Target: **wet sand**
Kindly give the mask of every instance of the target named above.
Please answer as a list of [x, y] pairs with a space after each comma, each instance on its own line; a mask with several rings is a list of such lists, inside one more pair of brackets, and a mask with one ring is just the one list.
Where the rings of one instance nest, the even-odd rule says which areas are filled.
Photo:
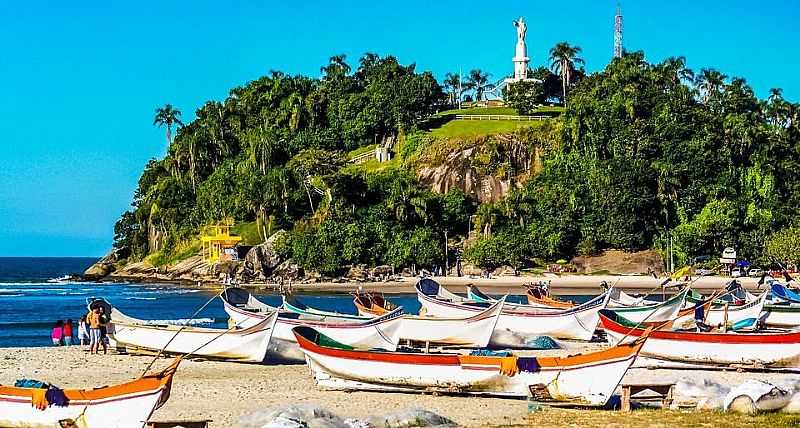
[[[212, 427], [233, 427], [239, 418], [255, 411], [295, 404], [301, 404], [321, 406], [343, 417], [362, 417], [415, 407], [423, 408], [447, 417], [464, 426], [477, 427], [522, 421], [527, 413], [526, 400], [428, 395], [405, 393], [344, 392], [321, 390], [315, 386], [309, 369], [304, 365], [259, 365], [191, 360], [182, 364], [175, 378], [172, 393], [168, 403], [154, 414], [152, 420], [185, 419], [212, 419]], [[128, 381], [139, 376], [152, 357], [124, 355], [90, 355], [78, 346], [64, 348], [0, 348], [0, 384], [12, 384], [18, 378], [32, 378], [50, 382], [62, 388], [88, 388]], [[738, 385], [746, 379], [758, 379], [781, 383], [800, 381], [800, 375], [775, 373], [738, 373], [733, 371], [683, 370], [651, 370], [642, 368], [630, 370], [624, 380], [629, 382], [674, 381], [682, 379], [708, 379], [731, 385]], [[156, 368], [166, 367], [170, 360], [161, 358], [156, 364]]]

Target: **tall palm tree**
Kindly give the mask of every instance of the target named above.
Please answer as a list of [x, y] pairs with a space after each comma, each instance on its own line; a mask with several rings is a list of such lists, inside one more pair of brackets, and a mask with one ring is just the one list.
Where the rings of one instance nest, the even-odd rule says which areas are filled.
[[572, 73], [575, 69], [575, 64], [585, 64], [584, 60], [577, 55], [583, 50], [577, 46], [572, 46], [566, 42], [560, 42], [550, 49], [550, 59], [551, 63], [550, 67], [553, 72], [561, 76], [562, 83], [563, 99], [564, 105], [566, 105], [566, 100], [567, 88], [570, 86]]
[[444, 81], [444, 85], [448, 90], [449, 97], [449, 101], [451, 105], [456, 104], [459, 99], [460, 99], [462, 82], [461, 84], [461, 78], [459, 74], [451, 73], [446, 73]]
[[162, 126], [166, 126], [166, 137], [169, 145], [172, 141], [172, 127], [174, 124], [183, 125], [180, 119], [181, 112], [168, 103], [163, 107], [156, 109], [153, 125]]
[[484, 92], [488, 90], [494, 89], [494, 85], [490, 84], [489, 81], [490, 74], [484, 72], [479, 69], [474, 69], [469, 72], [467, 87], [475, 91], [475, 97], [476, 101], [480, 101]]
[[325, 75], [326, 78], [339, 77], [345, 75], [350, 72], [351, 68], [346, 62], [346, 55], [341, 54], [329, 57], [329, 64], [320, 68], [321, 72]]
[[712, 94], [717, 94], [721, 91], [728, 76], [716, 70], [707, 68], [701, 70], [701, 72], [697, 79], [697, 87], [703, 94], [703, 102], [707, 103]]

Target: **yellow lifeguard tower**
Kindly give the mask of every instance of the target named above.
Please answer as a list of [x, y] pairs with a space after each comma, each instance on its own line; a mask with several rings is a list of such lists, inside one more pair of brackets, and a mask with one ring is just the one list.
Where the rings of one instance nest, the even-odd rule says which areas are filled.
[[237, 243], [241, 241], [241, 237], [230, 234], [230, 230], [233, 224], [233, 220], [224, 220], [214, 225], [205, 227], [201, 236], [202, 252], [202, 259], [207, 262], [215, 262], [225, 258], [225, 250], [235, 247]]

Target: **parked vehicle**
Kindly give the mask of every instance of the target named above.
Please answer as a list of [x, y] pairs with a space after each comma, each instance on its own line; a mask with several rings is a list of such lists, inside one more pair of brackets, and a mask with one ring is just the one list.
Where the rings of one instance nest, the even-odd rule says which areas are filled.
[[763, 271], [759, 268], [751, 268], [748, 273], [748, 276], [753, 277], [760, 277], [763, 273]]
[[740, 268], [734, 268], [731, 272], [731, 277], [736, 278], [743, 276], [743, 272], [742, 271]]

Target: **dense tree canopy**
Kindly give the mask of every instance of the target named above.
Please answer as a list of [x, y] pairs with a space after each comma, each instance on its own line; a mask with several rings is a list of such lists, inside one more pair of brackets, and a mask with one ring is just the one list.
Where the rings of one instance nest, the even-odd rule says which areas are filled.
[[[289, 231], [280, 249], [305, 268], [333, 274], [352, 264], [430, 267], [444, 263], [444, 236], [464, 244], [466, 259], [484, 267], [516, 266], [612, 248], [664, 250], [671, 238], [680, 261], [702, 255], [715, 255], [725, 246], [734, 246], [745, 257], [760, 261], [796, 255], [792, 234], [796, 231], [800, 186], [793, 176], [800, 166], [800, 108], [774, 89], [767, 100], [758, 99], [745, 81], [709, 68], [694, 74], [680, 57], [649, 64], [642, 53], [629, 53], [612, 61], [603, 71], [586, 75], [575, 69], [580, 49], [566, 44], [552, 54], [554, 73], [542, 68], [531, 72], [541, 83], [520, 86], [506, 94], [531, 108], [546, 101], [568, 101], [563, 116], [504, 136], [487, 137], [464, 143], [483, 147], [468, 161], [480, 171], [509, 181], [512, 191], [502, 200], [480, 204], [457, 189], [438, 195], [417, 181], [415, 160], [450, 146], [423, 132], [427, 118], [459, 98], [461, 85], [454, 74], [444, 81], [449, 97], [431, 74], [397, 62], [396, 58], [365, 54], [353, 68], [344, 56], [332, 56], [318, 79], [275, 72], [232, 90], [224, 101], [209, 101], [196, 111], [195, 119], [178, 128], [164, 159], [150, 161], [141, 176], [131, 209], [115, 224], [115, 246], [128, 248], [136, 259], [157, 251], [170, 252], [182, 241], [194, 239], [202, 226], [226, 218], [256, 223], [262, 239], [280, 227]], [[347, 162], [347, 152], [377, 145], [393, 148], [404, 161], [375, 169], [357, 167]], [[155, 122], [167, 127], [180, 125], [173, 107], [170, 121], [160, 110]], [[469, 80], [485, 90], [489, 80], [479, 72]]]

